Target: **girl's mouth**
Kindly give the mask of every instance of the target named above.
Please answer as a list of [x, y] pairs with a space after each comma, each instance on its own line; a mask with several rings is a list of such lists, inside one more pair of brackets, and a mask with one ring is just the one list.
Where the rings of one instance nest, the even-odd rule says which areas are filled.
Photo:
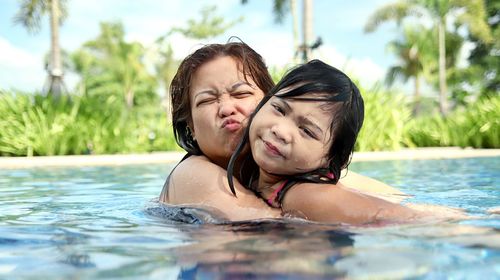
[[271, 143], [264, 140], [263, 141], [264, 145], [265, 143], [266, 150], [268, 153], [274, 156], [284, 157], [284, 156], [278, 148]]

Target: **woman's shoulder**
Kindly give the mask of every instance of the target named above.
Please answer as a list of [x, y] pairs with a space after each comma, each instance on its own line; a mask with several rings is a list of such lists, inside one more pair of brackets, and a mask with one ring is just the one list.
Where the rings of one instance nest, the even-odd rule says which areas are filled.
[[195, 173], [198, 176], [203, 176], [204, 174], [208, 174], [215, 171], [221, 171], [225, 172], [225, 169], [221, 167], [209, 160], [206, 156], [200, 155], [193, 155], [180, 162], [175, 168], [172, 172], [172, 176], [173, 175], [177, 177], [184, 175], [188, 175], [191, 179]]

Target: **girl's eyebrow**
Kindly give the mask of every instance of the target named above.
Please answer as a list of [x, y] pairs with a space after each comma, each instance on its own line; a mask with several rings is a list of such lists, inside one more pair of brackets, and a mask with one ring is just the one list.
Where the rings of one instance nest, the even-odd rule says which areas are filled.
[[[299, 119], [300, 122], [308, 126], [314, 127], [312, 128], [320, 133], [323, 134], [323, 130], [314, 122], [310, 119], [306, 117], [302, 116], [300, 116]], [[278, 98], [278, 100], [280, 100], [285, 108], [285, 111], [291, 111], [292, 109], [291, 107], [286, 100], [282, 98]]]
[[281, 101], [281, 102], [285, 108], [286, 111], [291, 111], [292, 109], [290, 105], [288, 103], [284, 98], [278, 97], [278, 100]]
[[299, 119], [300, 122], [308, 126], [311, 126], [316, 130], [322, 134], [323, 134], [323, 130], [315, 123], [313, 121], [306, 117], [300, 116]]

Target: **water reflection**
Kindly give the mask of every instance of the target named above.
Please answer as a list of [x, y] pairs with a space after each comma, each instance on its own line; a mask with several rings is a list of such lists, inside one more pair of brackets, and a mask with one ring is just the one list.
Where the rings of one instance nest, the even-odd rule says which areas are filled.
[[22, 170], [0, 170], [0, 279], [32, 278], [61, 279], [143, 278], [164, 279], [216, 279], [233, 278], [284, 279], [381, 278], [460, 278], [494, 279], [500, 276], [500, 251], [499, 216], [486, 214], [487, 208], [498, 205], [500, 178], [500, 158], [484, 159], [422, 161], [393, 161], [374, 163], [354, 163], [351, 169], [388, 182], [413, 195], [412, 201], [461, 207], [475, 214], [480, 214], [480, 219], [446, 224], [429, 224], [375, 228], [362, 228], [306, 223], [295, 220], [283, 221], [262, 220], [254, 222], [226, 223], [199, 209], [181, 209], [170, 213], [150, 200], [157, 197], [171, 166], [159, 165], [71, 168], [42, 168]]

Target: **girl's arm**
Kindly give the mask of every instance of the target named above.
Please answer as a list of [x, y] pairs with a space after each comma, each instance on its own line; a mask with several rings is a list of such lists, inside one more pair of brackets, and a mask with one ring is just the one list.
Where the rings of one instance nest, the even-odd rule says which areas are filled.
[[417, 218], [423, 214], [419, 211], [413, 210], [398, 204], [392, 203], [388, 201], [352, 190], [343, 186], [339, 183], [336, 185], [332, 185], [308, 183], [301, 183], [291, 188], [285, 195], [282, 205], [282, 209], [284, 213], [293, 213], [313, 221], [332, 223], [344, 223], [360, 225], [365, 224], [383, 222], [402, 222]]
[[340, 182], [344, 186], [361, 192], [367, 194], [388, 200], [397, 204], [409, 196], [401, 191], [382, 182], [377, 180], [354, 172], [349, 170], [348, 172], [342, 172], [342, 176], [340, 178]]
[[[199, 207], [214, 208], [229, 220], [244, 220], [264, 218], [272, 218], [279, 217], [280, 213], [277, 209], [273, 209], [268, 206], [252, 192], [244, 188], [239, 182], [235, 180], [235, 185], [237, 197], [232, 194], [227, 183], [227, 175], [226, 170], [213, 163], [203, 156], [191, 156], [179, 164], [172, 172], [169, 185], [165, 186], [160, 197], [160, 202], [168, 203], [178, 205], [193, 205]], [[168, 196], [165, 191], [168, 186]]]

